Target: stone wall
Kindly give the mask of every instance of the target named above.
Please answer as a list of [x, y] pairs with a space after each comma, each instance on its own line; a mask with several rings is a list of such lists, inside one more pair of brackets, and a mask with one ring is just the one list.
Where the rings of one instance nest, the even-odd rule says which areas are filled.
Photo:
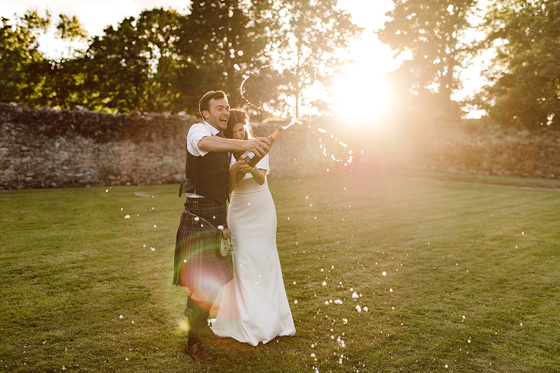
[[86, 111], [61, 111], [46, 109], [35, 110], [13, 104], [0, 104], [0, 189], [68, 187], [96, 185], [165, 183], [179, 180], [182, 174], [180, 165], [183, 154], [185, 129], [194, 122], [194, 118], [185, 116], [124, 114], [115, 115], [95, 113]]
[[[186, 115], [154, 114], [142, 114], [135, 112], [128, 114], [104, 114], [80, 110], [31, 109], [21, 105], [0, 103], [0, 189], [75, 187], [102, 185], [141, 185], [179, 183], [184, 179], [186, 148], [186, 135], [189, 127], [200, 120]], [[283, 157], [285, 151], [293, 152], [298, 146], [298, 131], [291, 132], [296, 141], [290, 141], [280, 138], [270, 154], [273, 171], [270, 177], [307, 176], [319, 170], [317, 161], [306, 163], [294, 170], [290, 170], [292, 165], [297, 165], [297, 156]], [[257, 134], [269, 134], [279, 123], [258, 126]]]
[[489, 175], [540, 178], [560, 179], [560, 130], [544, 127], [532, 129], [510, 128], [475, 121], [463, 123], [424, 125], [420, 127], [403, 126], [385, 127], [367, 134], [361, 145], [366, 154], [360, 163], [366, 163], [368, 168], [378, 168], [388, 172], [411, 173], [432, 171], [456, 174]]
[[450, 126], [443, 129], [439, 127], [433, 128], [423, 133], [418, 139], [424, 145], [422, 150], [425, 158], [431, 169], [451, 173], [509, 176], [517, 176], [539, 178], [560, 179], [560, 131], [549, 127], [542, 127], [530, 130], [522, 128], [506, 128], [495, 125], [476, 125], [474, 126]]
[[[198, 119], [185, 115], [129, 113], [112, 115], [79, 110], [31, 109], [21, 105], [0, 103], [0, 189], [75, 187], [102, 185], [139, 185], [180, 183], [184, 176], [186, 132]], [[414, 129], [403, 127], [370, 132], [362, 136], [349, 136], [348, 142], [354, 149], [354, 162], [346, 167], [322, 154], [317, 138], [318, 123], [293, 126], [279, 137], [270, 154], [272, 171], [270, 177], [302, 177], [348, 169], [395, 171], [401, 172], [431, 170], [456, 173], [560, 178], [560, 132], [549, 129], [535, 130], [505, 129], [498, 126], [430, 126]], [[280, 123], [270, 123], [256, 126], [256, 135], [269, 135]], [[344, 137], [344, 125], [330, 121], [324, 128], [330, 127]]]

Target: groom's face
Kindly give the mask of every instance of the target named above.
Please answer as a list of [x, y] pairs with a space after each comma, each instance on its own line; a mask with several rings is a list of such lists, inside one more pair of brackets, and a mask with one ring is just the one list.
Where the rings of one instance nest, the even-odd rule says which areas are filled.
[[225, 131], [230, 114], [230, 108], [228, 102], [226, 98], [220, 99], [211, 99], [209, 102], [209, 110], [202, 111], [206, 121], [217, 129], [221, 131]]

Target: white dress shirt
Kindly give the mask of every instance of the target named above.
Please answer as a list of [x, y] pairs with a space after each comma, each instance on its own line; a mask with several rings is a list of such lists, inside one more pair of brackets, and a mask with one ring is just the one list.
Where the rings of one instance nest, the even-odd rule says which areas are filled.
[[205, 156], [208, 152], [200, 150], [198, 144], [201, 139], [207, 136], [213, 136], [219, 133], [220, 131], [208, 123], [205, 122], [193, 124], [189, 129], [187, 137], [187, 149], [192, 155], [197, 156]]

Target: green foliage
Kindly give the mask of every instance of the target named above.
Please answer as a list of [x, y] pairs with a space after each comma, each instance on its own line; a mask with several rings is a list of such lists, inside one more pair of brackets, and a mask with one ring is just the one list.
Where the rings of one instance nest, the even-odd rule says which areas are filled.
[[[2, 59], [11, 78], [0, 81], [6, 88], [0, 97], [2, 101], [14, 100], [33, 106], [47, 105], [69, 109], [80, 104], [96, 111], [123, 112], [134, 110], [159, 112], [166, 111], [186, 111], [194, 116], [198, 111], [198, 100], [207, 90], [220, 89], [227, 91], [232, 107], [246, 104], [240, 93], [240, 86], [245, 77], [256, 72], [259, 68], [272, 62], [293, 67], [282, 71], [272, 68], [265, 69], [251, 78], [251, 83], [246, 88], [248, 97], [257, 105], [281, 106], [287, 97], [294, 97], [298, 105], [301, 101], [302, 92], [316, 77], [325, 83], [345, 60], [342, 51], [360, 30], [350, 21], [348, 13], [340, 11], [329, 1], [301, 2], [285, 2], [270, 0], [193, 1], [190, 5], [190, 14], [183, 15], [171, 10], [155, 9], [143, 11], [138, 17], [125, 18], [116, 28], [108, 26], [103, 35], [92, 38], [86, 51], [72, 58], [55, 61], [46, 60], [37, 50], [36, 39], [30, 31], [42, 24], [36, 16], [29, 16], [18, 30], [4, 26], [4, 39], [19, 37], [25, 40], [9, 44], [11, 55]], [[85, 34], [76, 17], [61, 15], [56, 30], [58, 36], [69, 40], [83, 38]], [[11, 63], [8, 58], [17, 59], [16, 63]], [[316, 70], [322, 71], [320, 76], [315, 74]]]
[[198, 101], [205, 92], [214, 89], [220, 89], [227, 92], [231, 107], [240, 106], [245, 103], [240, 94], [239, 88], [243, 80], [243, 74], [249, 74], [261, 65], [264, 58], [264, 49], [269, 40], [265, 29], [267, 25], [264, 16], [270, 7], [267, 1], [254, 1], [248, 2], [236, 0], [226, 1], [192, 1], [190, 7], [190, 14], [183, 20], [179, 33], [178, 52], [183, 62], [181, 73], [183, 82], [180, 92], [185, 99], [189, 112], [195, 115], [198, 111]]
[[304, 92], [306, 88], [318, 82], [328, 91], [334, 75], [339, 71], [340, 67], [353, 61], [346, 51], [352, 40], [358, 36], [363, 30], [352, 22], [349, 12], [337, 8], [337, 1], [325, 0], [291, 0], [287, 1], [276, 1], [277, 12], [280, 23], [274, 31], [272, 39], [273, 47], [271, 54], [275, 50], [279, 57], [279, 61], [288, 68], [281, 73], [279, 83], [282, 88], [282, 92], [293, 99], [295, 110], [297, 115], [302, 104], [312, 107], [311, 102], [305, 100]]
[[[251, 75], [250, 81], [244, 88], [244, 96], [257, 106], [280, 107], [288, 101], [292, 101], [297, 111], [303, 99], [302, 92], [317, 80], [327, 84], [335, 71], [347, 61], [344, 57], [344, 49], [360, 30], [351, 21], [348, 13], [337, 9], [331, 1], [279, 1], [263, 0], [247, 2], [233, 0], [220, 2], [197, 1], [191, 3], [191, 14], [184, 20], [179, 43], [180, 54], [185, 62], [183, 72], [185, 84], [184, 94], [194, 105], [207, 87], [219, 87], [228, 93], [232, 107], [245, 104], [240, 93], [240, 86], [246, 76]], [[271, 63], [270, 67], [259, 69]]]
[[83, 88], [88, 92], [87, 106], [95, 110], [128, 111], [134, 110], [149, 111], [172, 111], [176, 105], [176, 62], [174, 46], [177, 39], [176, 34], [181, 16], [173, 10], [155, 9], [141, 12], [138, 18], [129, 17], [119, 23], [116, 29], [110, 26], [105, 29], [103, 36], [93, 38], [83, 60], [85, 79]]
[[[47, 12], [45, 16], [41, 16], [36, 12], [29, 11], [21, 17], [12, 22], [6, 18], [2, 18], [2, 28], [0, 32], [0, 68], [3, 72], [0, 78], [0, 101], [6, 102], [10, 101], [21, 102], [31, 106], [38, 106], [49, 105], [55, 107], [66, 107], [76, 101], [82, 102], [77, 88], [78, 82], [82, 79], [75, 67], [75, 61], [57, 61], [47, 59], [39, 50], [39, 36], [49, 31], [52, 24], [51, 15]], [[55, 34], [63, 40], [80, 40], [86, 37], [85, 32], [76, 17], [71, 17], [61, 14], [58, 21]]]
[[489, 112], [490, 117], [500, 123], [525, 126], [556, 125], [560, 123], [560, 3], [556, 1], [537, 0], [533, 1], [505, 0], [493, 3], [486, 19], [486, 26], [488, 30], [487, 44], [497, 46], [497, 55], [492, 66], [486, 73], [491, 84], [478, 96], [478, 104]]
[[471, 28], [468, 18], [477, 0], [412, 0], [408, 1], [394, 0], [395, 8], [387, 14], [391, 19], [385, 23], [385, 27], [377, 32], [381, 41], [388, 44], [396, 51], [396, 55], [410, 53], [412, 59], [404, 61], [400, 69], [398, 84], [402, 84], [409, 93], [422, 96], [436, 96], [437, 104], [441, 110], [454, 110], [450, 95], [461, 86], [457, 76], [457, 68], [461, 66], [462, 60], [466, 55], [468, 47], [462, 40], [465, 33]]
[[61, 39], [71, 40], [82, 39], [87, 37], [87, 33], [80, 23], [76, 16], [69, 17], [63, 14], [60, 14], [59, 17], [60, 20], [56, 26], [57, 34]]
[[146, 97], [148, 74], [150, 68], [146, 54], [146, 45], [139, 39], [134, 17], [129, 17], [119, 23], [117, 30], [111, 26], [105, 29], [103, 37], [94, 37], [86, 53], [84, 63], [87, 67], [85, 87], [90, 93], [89, 107], [98, 110], [105, 108], [121, 111], [139, 110]]
[[[271, 180], [270, 185], [278, 216], [277, 240], [285, 285], [297, 331], [294, 337], [281, 337], [257, 348], [224, 338], [204, 337], [204, 342], [217, 363], [210, 368], [212, 372], [310, 372], [315, 367], [321, 372], [553, 372], [559, 365], [560, 269], [558, 221], [559, 202], [558, 190], [481, 184], [476, 182], [527, 183], [527, 179], [481, 179], [473, 175], [471, 183], [366, 174], [356, 172], [297, 180]], [[187, 298], [183, 290], [172, 285], [174, 240], [184, 200], [177, 198], [176, 185], [45, 190], [1, 191], [0, 249], [0, 336], [0, 371], [15, 372], [87, 371], [130, 372], [206, 372], [210, 367], [195, 363], [182, 350], [186, 340], [185, 317], [181, 314]], [[547, 185], [558, 188], [558, 181], [547, 181]]]
[[41, 94], [41, 87], [44, 80], [43, 76], [48, 69], [48, 62], [38, 50], [38, 37], [40, 33], [46, 31], [50, 23], [50, 15], [41, 16], [36, 12], [29, 11], [21, 17], [12, 22], [7, 18], [2, 17], [0, 33], [0, 72], [0, 101], [7, 102], [11, 101], [20, 102], [36, 102]]
[[174, 11], [155, 8], [141, 13], [136, 24], [138, 31], [139, 38], [146, 47], [145, 53], [150, 67], [148, 75], [148, 84], [145, 104], [141, 110], [153, 112], [161, 112], [165, 111], [176, 112], [183, 110], [183, 106], [179, 100], [179, 93], [181, 86], [178, 71], [180, 64], [177, 52], [178, 32], [181, 20], [185, 17]]

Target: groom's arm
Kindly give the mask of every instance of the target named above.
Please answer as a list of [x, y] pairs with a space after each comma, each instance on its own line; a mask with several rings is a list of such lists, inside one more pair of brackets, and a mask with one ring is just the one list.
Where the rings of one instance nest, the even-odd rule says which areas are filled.
[[223, 138], [218, 136], [205, 136], [198, 143], [198, 148], [204, 152], [214, 152], [237, 151], [245, 152], [246, 151], [253, 152], [262, 156], [264, 156], [270, 149], [270, 142], [266, 137], [261, 137], [248, 140], [239, 140]]

